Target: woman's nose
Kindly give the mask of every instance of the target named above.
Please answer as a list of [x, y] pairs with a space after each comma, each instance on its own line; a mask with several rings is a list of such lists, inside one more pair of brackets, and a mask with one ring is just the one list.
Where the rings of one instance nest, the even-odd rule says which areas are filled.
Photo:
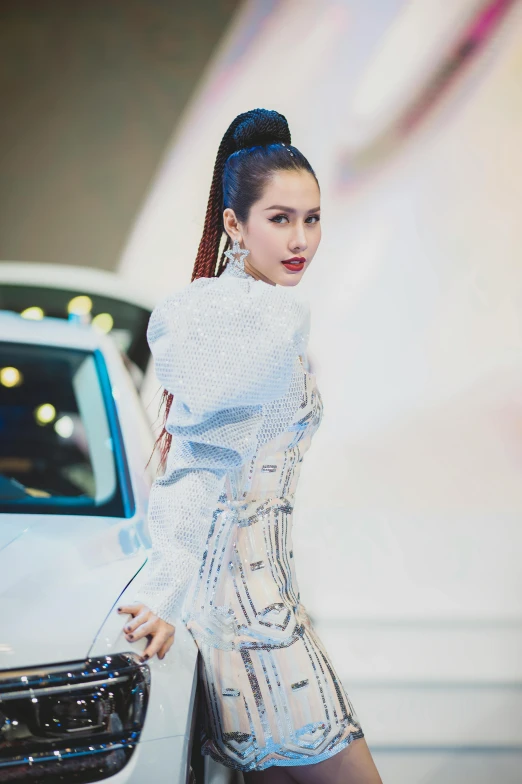
[[305, 250], [307, 246], [306, 237], [305, 232], [303, 227], [297, 227], [295, 231], [294, 235], [291, 241], [290, 246], [293, 252], [300, 250]]

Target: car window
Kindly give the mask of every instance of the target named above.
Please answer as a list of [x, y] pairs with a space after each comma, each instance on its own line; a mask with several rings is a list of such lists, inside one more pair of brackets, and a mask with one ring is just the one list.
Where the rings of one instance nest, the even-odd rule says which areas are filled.
[[115, 448], [104, 395], [100, 362], [92, 352], [56, 347], [0, 342], [0, 512], [100, 515], [123, 516], [121, 491], [114, 453]]

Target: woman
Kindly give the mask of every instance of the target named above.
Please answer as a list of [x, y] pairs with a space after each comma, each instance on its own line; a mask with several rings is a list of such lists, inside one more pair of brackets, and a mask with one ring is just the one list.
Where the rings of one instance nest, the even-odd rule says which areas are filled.
[[[321, 397], [305, 356], [310, 322], [308, 308], [287, 290], [298, 284], [314, 256], [320, 241], [320, 191], [315, 173], [305, 157], [292, 145], [286, 118], [274, 111], [256, 109], [237, 116], [219, 146], [203, 232], [190, 285], [160, 303], [151, 316], [147, 334], [159, 380], [165, 385], [166, 413], [162, 442], [165, 473], [154, 482], [150, 500], [149, 524], [153, 546], [144, 588], [137, 603], [119, 608], [133, 617], [124, 627], [128, 641], [151, 638], [142, 658], [164, 657], [174, 640], [174, 620], [181, 617], [199, 647], [206, 711], [206, 733], [202, 752], [244, 773], [245, 781], [377, 784], [381, 782], [356, 714], [301, 603], [294, 568], [291, 533], [294, 498], [301, 462], [322, 417]], [[218, 258], [223, 231], [227, 236], [223, 254]]]

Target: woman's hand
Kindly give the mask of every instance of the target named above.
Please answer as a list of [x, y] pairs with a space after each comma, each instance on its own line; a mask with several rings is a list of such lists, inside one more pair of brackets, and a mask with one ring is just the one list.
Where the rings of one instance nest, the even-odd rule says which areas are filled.
[[152, 638], [140, 658], [142, 662], [157, 654], [159, 659], [163, 659], [174, 642], [175, 627], [157, 616], [147, 607], [142, 604], [132, 604], [118, 607], [118, 613], [128, 613], [133, 617], [124, 627], [126, 638], [129, 642], [134, 642], [146, 636]]

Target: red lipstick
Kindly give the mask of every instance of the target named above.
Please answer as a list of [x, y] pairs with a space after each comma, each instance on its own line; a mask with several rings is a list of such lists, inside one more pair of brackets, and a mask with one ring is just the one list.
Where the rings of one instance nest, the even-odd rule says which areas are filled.
[[306, 259], [303, 257], [293, 257], [290, 259], [284, 260], [281, 262], [289, 272], [298, 272], [302, 270], [304, 266]]

